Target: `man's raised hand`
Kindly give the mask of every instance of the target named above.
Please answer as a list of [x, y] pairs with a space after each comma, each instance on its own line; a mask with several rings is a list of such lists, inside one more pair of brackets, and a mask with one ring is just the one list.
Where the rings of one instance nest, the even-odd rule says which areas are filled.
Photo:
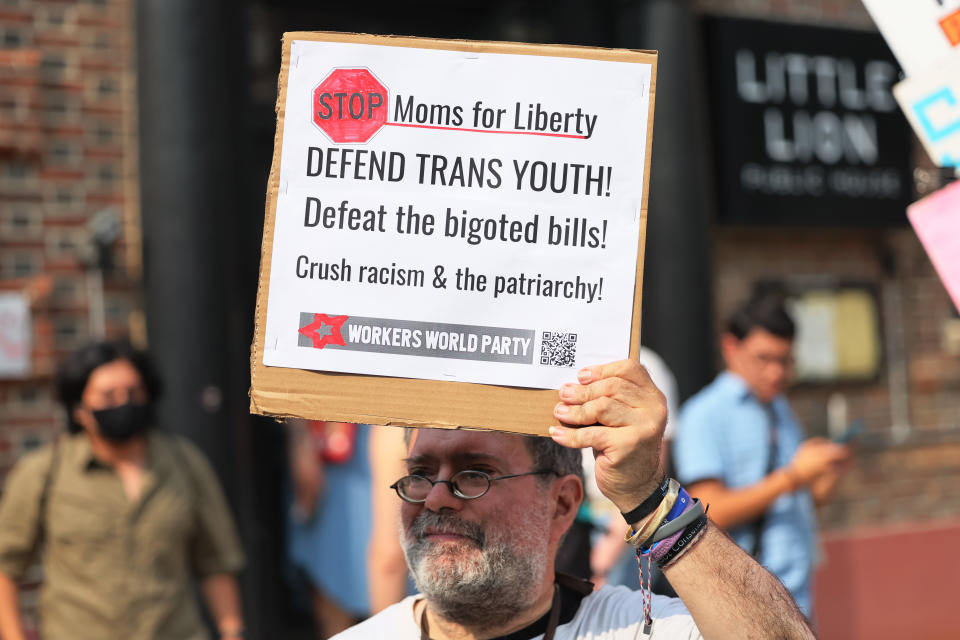
[[593, 447], [596, 460], [595, 473], [598, 487], [623, 513], [634, 509], [658, 486], [662, 473], [659, 462], [659, 452], [667, 416], [666, 399], [653, 383], [644, 367], [634, 360], [622, 360], [603, 365], [584, 368], [578, 374], [579, 384], [569, 383], [560, 388], [560, 401], [554, 409], [554, 415], [565, 426], [550, 427], [550, 435], [559, 444], [573, 448]]

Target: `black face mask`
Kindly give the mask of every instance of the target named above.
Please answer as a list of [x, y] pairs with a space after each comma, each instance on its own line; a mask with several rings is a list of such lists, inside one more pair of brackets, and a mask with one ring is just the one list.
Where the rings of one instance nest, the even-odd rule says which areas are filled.
[[128, 403], [120, 406], [99, 410], [92, 410], [92, 414], [97, 421], [100, 435], [107, 440], [114, 442], [121, 443], [145, 432], [151, 426], [151, 407], [147, 404], [136, 404]]

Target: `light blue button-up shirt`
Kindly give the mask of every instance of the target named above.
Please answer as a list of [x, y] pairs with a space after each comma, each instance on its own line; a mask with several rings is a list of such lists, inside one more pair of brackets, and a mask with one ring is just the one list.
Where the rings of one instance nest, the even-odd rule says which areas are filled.
[[[700, 480], [717, 479], [733, 490], [756, 484], [766, 475], [770, 454], [770, 421], [768, 411], [752, 393], [744, 380], [732, 372], [723, 372], [709, 385], [687, 401], [682, 408], [674, 444], [674, 458], [678, 480], [687, 486]], [[791, 592], [802, 611], [809, 616], [812, 609], [811, 583], [816, 554], [816, 522], [813, 498], [806, 488], [780, 496], [768, 510], [762, 535], [761, 563], [777, 576]], [[803, 440], [803, 432], [785, 397], [781, 394], [771, 402], [778, 442], [775, 469], [788, 464]], [[748, 552], [754, 547], [755, 528], [752, 522], [730, 531], [732, 538]]]

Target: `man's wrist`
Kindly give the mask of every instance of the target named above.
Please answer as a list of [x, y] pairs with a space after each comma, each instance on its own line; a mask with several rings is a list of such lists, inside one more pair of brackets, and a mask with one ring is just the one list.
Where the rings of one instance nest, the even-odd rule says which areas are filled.
[[669, 478], [661, 474], [639, 487], [633, 495], [612, 501], [617, 506], [627, 523], [631, 525], [643, 520], [655, 510], [666, 494]]
[[785, 490], [781, 493], [793, 493], [803, 486], [802, 480], [793, 466], [788, 464], [778, 470], [780, 474], [785, 481]]

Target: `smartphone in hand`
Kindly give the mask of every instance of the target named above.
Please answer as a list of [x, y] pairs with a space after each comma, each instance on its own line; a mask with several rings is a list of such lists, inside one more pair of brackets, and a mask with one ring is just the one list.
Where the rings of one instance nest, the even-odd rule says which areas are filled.
[[849, 444], [861, 434], [865, 429], [865, 422], [861, 419], [857, 419], [850, 423], [846, 430], [839, 435], [832, 438], [835, 443], [842, 444]]

